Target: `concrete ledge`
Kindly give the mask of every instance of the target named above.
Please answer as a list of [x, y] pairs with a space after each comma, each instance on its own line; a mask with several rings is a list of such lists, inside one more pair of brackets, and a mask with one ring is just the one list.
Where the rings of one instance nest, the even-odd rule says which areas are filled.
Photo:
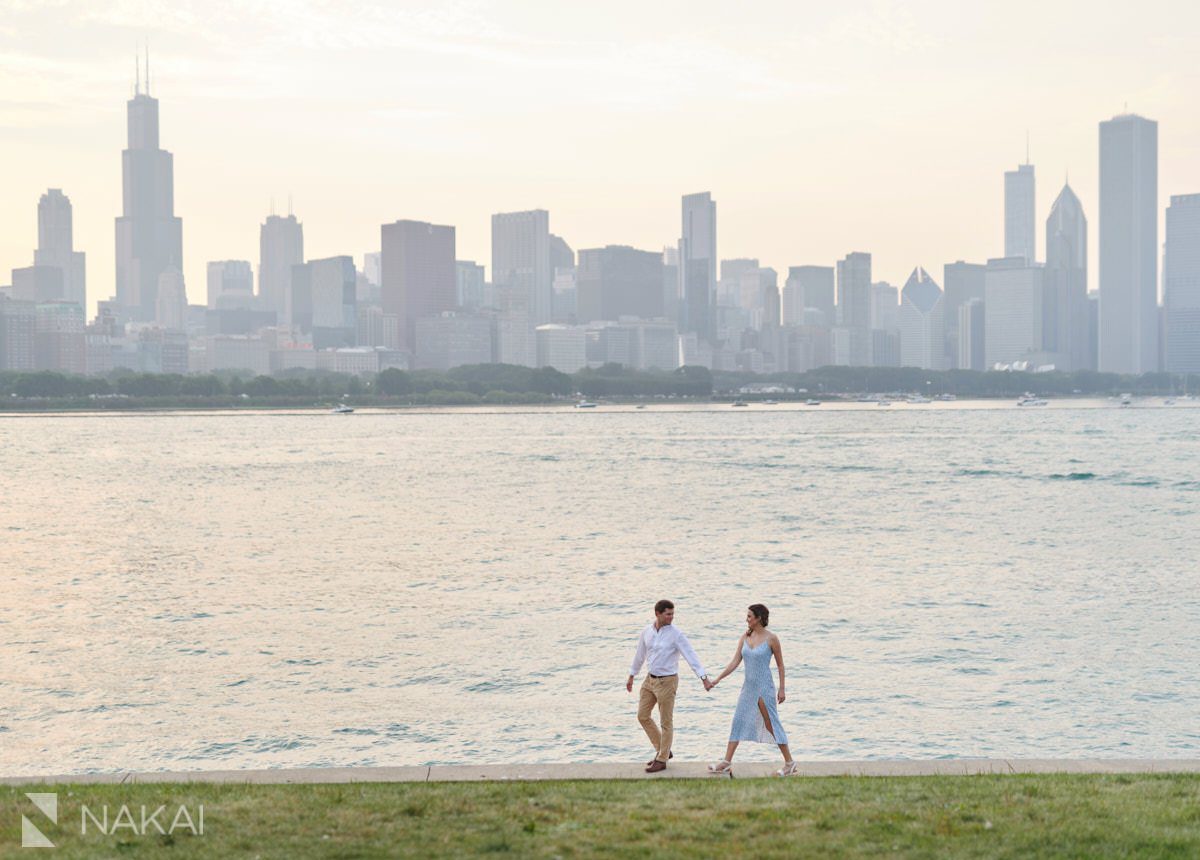
[[[672, 763], [666, 771], [651, 775], [644, 773], [643, 763], [549, 764], [510, 764], [488, 765], [306, 768], [285, 769], [132, 772], [0, 777], [0, 784], [118, 784], [184, 782], [244, 784], [316, 784], [370, 782], [392, 782], [509, 781], [713, 778], [702, 762]], [[1200, 773], [1200, 759], [936, 759], [932, 760], [800, 761], [797, 775], [811, 777], [832, 776], [891, 777], [947, 775], [1075, 773], [1105, 774]], [[734, 778], [758, 778], [772, 776], [782, 762], [734, 763]]]

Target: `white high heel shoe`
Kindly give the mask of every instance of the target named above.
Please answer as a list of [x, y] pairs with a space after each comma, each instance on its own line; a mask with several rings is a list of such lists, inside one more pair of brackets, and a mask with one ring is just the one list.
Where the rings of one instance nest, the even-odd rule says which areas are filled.
[[710, 774], [717, 775], [731, 774], [732, 770], [731, 762], [727, 760], [722, 760], [716, 764], [708, 764], [707, 769]]
[[779, 777], [785, 777], [793, 775], [798, 772], [798, 763], [794, 760], [786, 762], [782, 768], [774, 773]]

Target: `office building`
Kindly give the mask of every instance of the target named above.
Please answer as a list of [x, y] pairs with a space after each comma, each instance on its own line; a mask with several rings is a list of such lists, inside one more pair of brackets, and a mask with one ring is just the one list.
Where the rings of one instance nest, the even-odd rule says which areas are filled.
[[310, 340], [316, 350], [355, 347], [357, 324], [356, 295], [356, 272], [352, 257], [346, 255], [310, 261], [294, 266], [291, 278], [290, 317], [286, 323], [293, 333]]
[[149, 74], [144, 94], [138, 86], [134, 98], [127, 103], [127, 147], [122, 154], [123, 214], [116, 219], [116, 297], [130, 319], [143, 321], [154, 320], [157, 308], [157, 289], [160, 275], [169, 268], [183, 271], [182, 222], [174, 213], [173, 156], [159, 147], [159, 102], [150, 95]]
[[665, 312], [663, 301], [663, 266], [662, 253], [638, 250], [627, 246], [607, 246], [603, 248], [584, 249], [579, 252], [576, 273], [576, 316], [579, 323], [616, 319], [627, 316], [649, 319], [662, 317]]
[[823, 315], [823, 325], [830, 327], [836, 324], [836, 300], [835, 269], [831, 267], [805, 265], [789, 267], [782, 297], [784, 323], [788, 325], [805, 325], [805, 310], [809, 308], [819, 310]]
[[493, 214], [492, 219], [492, 282], [495, 287], [521, 291], [527, 295], [526, 305], [531, 324], [535, 326], [551, 322], [552, 312], [552, 289], [553, 273], [549, 227], [549, 213], [543, 209], [519, 212]]
[[1005, 258], [1023, 258], [1030, 265], [1036, 262], [1036, 245], [1035, 174], [1033, 165], [1027, 163], [1018, 166], [1017, 170], [1005, 172]]
[[984, 371], [988, 365], [985, 346], [985, 304], [982, 298], [972, 297], [960, 303], [958, 310], [956, 367], [966, 370]]
[[901, 366], [935, 370], [944, 369], [945, 343], [943, 320], [943, 299], [942, 290], [923, 268], [917, 267], [913, 271], [901, 292], [901, 304], [899, 312]]
[[709, 192], [684, 195], [681, 202], [681, 237], [679, 247], [683, 333], [696, 333], [700, 340], [711, 343], [715, 335], [715, 318], [714, 313], [717, 276], [717, 234], [716, 205]]
[[212, 308], [250, 308], [254, 307], [253, 272], [249, 261], [233, 260], [209, 262], [207, 266], [207, 307]]
[[1046, 261], [1044, 277], [1043, 323], [1043, 351], [1053, 354], [1055, 368], [1065, 371], [1092, 369], [1088, 342], [1087, 275], [1087, 221], [1079, 200], [1069, 185], [1065, 185], [1054, 203], [1046, 223]]
[[285, 217], [270, 214], [260, 227], [259, 296], [262, 308], [275, 312], [279, 321], [286, 320], [288, 313], [287, 302], [290, 295], [290, 280], [293, 266], [304, 263], [303, 226], [292, 213]]
[[582, 326], [568, 326], [557, 324], [547, 324], [536, 327], [537, 367], [551, 367], [563, 373], [570, 374], [587, 367], [586, 346], [586, 329]]
[[1042, 350], [1043, 306], [1043, 267], [1028, 264], [1024, 256], [1009, 258], [995, 258], [988, 261], [985, 276], [985, 357], [988, 370], [1000, 365], [1010, 366], [1017, 362], [1035, 361]]
[[1164, 305], [1166, 329], [1165, 370], [1172, 373], [1200, 374], [1200, 194], [1172, 196], [1166, 214], [1166, 240], [1164, 260]]
[[424, 317], [418, 320], [416, 326], [416, 347], [414, 368], [445, 371], [455, 367], [466, 365], [489, 364], [493, 359], [493, 323], [490, 317], [461, 312], [445, 312], [439, 315]]
[[456, 277], [455, 227], [408, 220], [402, 220], [382, 226], [381, 295], [384, 312], [399, 317], [403, 349], [411, 351], [414, 345], [416, 320], [455, 309], [457, 285]]
[[34, 262], [36, 267], [46, 266], [60, 268], [63, 273], [63, 282], [61, 295], [55, 298], [75, 303], [86, 310], [86, 286], [85, 253], [73, 250], [73, 214], [71, 200], [59, 189], [50, 189], [39, 199], [38, 214], [38, 245], [35, 251]]
[[[960, 260], [953, 263], [945, 264], [943, 268], [943, 318], [946, 331], [946, 344], [947, 366], [951, 368], [962, 367], [957, 361], [960, 354], [958, 325], [960, 317], [958, 311], [962, 305], [976, 298], [982, 304], [985, 294], [985, 281], [986, 265], [969, 263]], [[977, 340], [978, 344], [982, 344], [982, 335]]]
[[1099, 370], [1103, 372], [1138, 374], [1157, 371], [1158, 343], [1157, 259], [1157, 123], [1135, 115], [1122, 115], [1100, 124], [1099, 298], [1100, 302]]

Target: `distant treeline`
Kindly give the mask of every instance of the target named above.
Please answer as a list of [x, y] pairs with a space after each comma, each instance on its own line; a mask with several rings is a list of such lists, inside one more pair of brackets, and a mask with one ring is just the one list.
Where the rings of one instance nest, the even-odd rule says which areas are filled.
[[[0, 409], [75, 408], [203, 408], [237, 406], [308, 406], [336, 401], [372, 404], [457, 405], [479, 403], [542, 403], [573, 397], [631, 399], [668, 397], [697, 399], [747, 397], [786, 399], [864, 393], [905, 392], [936, 396], [949, 393], [961, 397], [1012, 397], [1027, 392], [1049, 396], [1200, 393], [1200, 377], [1157, 373], [1136, 377], [1092, 372], [1058, 373], [927, 371], [914, 368], [825, 367], [801, 374], [713, 373], [703, 367], [684, 367], [672, 372], [639, 372], [612, 364], [567, 375], [551, 368], [535, 369], [507, 364], [459, 366], [447, 372], [386, 370], [370, 378], [319, 371], [293, 370], [272, 376], [241, 374], [231, 371], [200, 375], [140, 374], [119, 370], [98, 378], [50, 372], [0, 372]], [[777, 387], [757, 395], [741, 392], [744, 386]]]
[[[875, 368], [827, 366], [801, 374], [758, 375], [750, 373], [714, 372], [714, 392], [719, 396], [732, 396], [745, 385], [774, 385], [794, 389], [805, 397], [839, 394], [899, 392], [936, 396], [949, 393], [959, 397], [1005, 397], [1018, 396], [1026, 392], [1049, 396], [1133, 394], [1144, 395], [1167, 395], [1187, 392], [1200, 394], [1200, 376], [1159, 373], [1131, 376], [1091, 371], [1038, 373], [999, 371], [982, 372], [961, 370], [932, 371], [915, 368]], [[787, 394], [770, 393], [761, 396], [785, 399]]]
[[118, 370], [105, 376], [91, 377], [51, 372], [0, 372], [0, 409], [31, 409], [50, 404], [62, 408], [115, 409], [145, 407], [302, 406], [336, 400], [360, 403], [450, 405], [481, 403], [542, 403], [575, 396], [629, 398], [646, 397], [709, 398], [712, 393], [712, 374], [705, 368], [687, 367], [671, 372], [637, 372], [615, 364], [567, 375], [552, 368], [536, 369], [513, 365], [493, 364], [457, 367], [447, 372], [386, 370], [370, 378], [319, 371], [292, 370], [273, 376], [239, 374], [229, 371], [205, 375], [141, 374]]

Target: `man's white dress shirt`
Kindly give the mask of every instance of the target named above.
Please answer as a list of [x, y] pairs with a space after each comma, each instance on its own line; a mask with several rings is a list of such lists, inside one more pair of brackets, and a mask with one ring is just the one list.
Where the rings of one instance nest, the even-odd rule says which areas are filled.
[[678, 659], [681, 654], [698, 677], [703, 678], [706, 674], [703, 666], [686, 636], [672, 624], [657, 628], [652, 621], [641, 633], [633, 662], [629, 674], [635, 677], [645, 662], [650, 675], [665, 676], [678, 674]]

